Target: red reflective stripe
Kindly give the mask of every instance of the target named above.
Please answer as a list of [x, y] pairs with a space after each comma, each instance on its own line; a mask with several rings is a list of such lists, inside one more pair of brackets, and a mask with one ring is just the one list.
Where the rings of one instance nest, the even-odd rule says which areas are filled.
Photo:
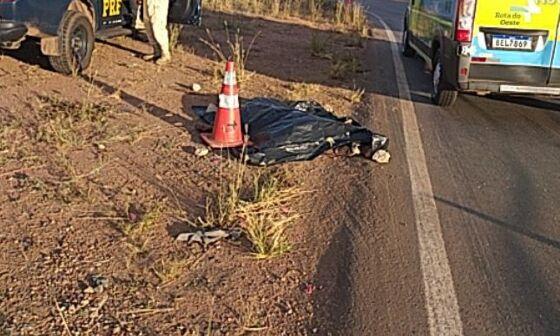
[[486, 62], [487, 60], [487, 58], [485, 57], [472, 57], [471, 60], [473, 62]]
[[229, 95], [237, 95], [239, 92], [239, 88], [235, 85], [223, 85], [222, 88], [221, 92], [224, 94]]

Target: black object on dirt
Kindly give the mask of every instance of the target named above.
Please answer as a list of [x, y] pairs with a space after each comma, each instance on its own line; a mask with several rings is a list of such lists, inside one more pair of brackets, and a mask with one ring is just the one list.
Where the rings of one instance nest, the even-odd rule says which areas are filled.
[[[359, 148], [361, 153], [370, 158], [377, 151], [388, 147], [388, 139], [384, 136], [374, 133], [350, 118], [339, 118], [329, 112], [318, 103], [305, 101], [285, 103], [277, 100], [265, 98], [256, 98], [241, 102], [241, 118], [243, 125], [247, 125], [251, 146], [245, 149], [245, 154], [248, 159], [248, 163], [256, 165], [270, 165], [294, 161], [311, 160], [328, 150], [345, 146]], [[193, 106], [193, 111], [206, 123], [212, 126], [216, 111], [210, 111], [207, 107]], [[240, 156], [241, 149], [234, 149], [233, 154]]]

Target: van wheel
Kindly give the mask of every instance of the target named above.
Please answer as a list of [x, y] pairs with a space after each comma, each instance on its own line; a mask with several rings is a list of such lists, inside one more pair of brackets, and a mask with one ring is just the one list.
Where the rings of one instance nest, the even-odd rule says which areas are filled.
[[434, 57], [433, 70], [432, 100], [436, 105], [444, 107], [448, 107], [454, 104], [458, 96], [458, 91], [451, 88], [449, 84], [445, 82], [444, 69], [441, 63], [439, 50]]
[[61, 22], [58, 34], [59, 44], [59, 56], [50, 56], [49, 59], [52, 66], [56, 71], [67, 75], [79, 73], [89, 67], [93, 51], [94, 43], [95, 38], [92, 25], [88, 18], [82, 13], [74, 11], [67, 11], [64, 16]]
[[405, 27], [402, 34], [402, 54], [406, 57], [412, 57], [416, 55], [416, 51], [410, 46], [410, 38], [408, 29]]

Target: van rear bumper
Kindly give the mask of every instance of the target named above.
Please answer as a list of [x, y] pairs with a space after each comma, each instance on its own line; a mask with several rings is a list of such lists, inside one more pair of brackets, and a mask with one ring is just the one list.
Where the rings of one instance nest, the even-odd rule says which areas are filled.
[[508, 83], [519, 85], [540, 86], [546, 86], [550, 72], [550, 68], [541, 67], [519, 66], [482, 64], [470, 63], [469, 80], [476, 81], [486, 81]]
[[490, 93], [517, 94], [551, 95], [560, 95], [560, 86], [540, 86], [522, 85], [511, 83], [507, 83], [483, 81], [469, 81], [471, 82], [461, 84], [458, 90], [465, 92]]
[[468, 81], [464, 82], [458, 84], [458, 89], [462, 91], [513, 94], [560, 95], [560, 85], [553, 81], [549, 83], [550, 69], [541, 67], [513, 66], [501, 65], [471, 64], [470, 68]]
[[4, 43], [17, 42], [24, 38], [28, 30], [25, 24], [19, 22], [11, 21], [0, 20], [0, 43]]

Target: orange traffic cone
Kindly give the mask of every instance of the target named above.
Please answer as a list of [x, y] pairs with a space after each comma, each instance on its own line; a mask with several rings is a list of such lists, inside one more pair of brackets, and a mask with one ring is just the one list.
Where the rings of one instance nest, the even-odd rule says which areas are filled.
[[244, 144], [241, 125], [241, 119], [239, 105], [239, 100], [238, 96], [239, 90], [237, 83], [234, 62], [228, 61], [226, 65], [226, 71], [219, 99], [219, 107], [216, 114], [212, 133], [205, 133], [201, 134], [202, 139], [212, 148], [227, 148], [238, 147]]

